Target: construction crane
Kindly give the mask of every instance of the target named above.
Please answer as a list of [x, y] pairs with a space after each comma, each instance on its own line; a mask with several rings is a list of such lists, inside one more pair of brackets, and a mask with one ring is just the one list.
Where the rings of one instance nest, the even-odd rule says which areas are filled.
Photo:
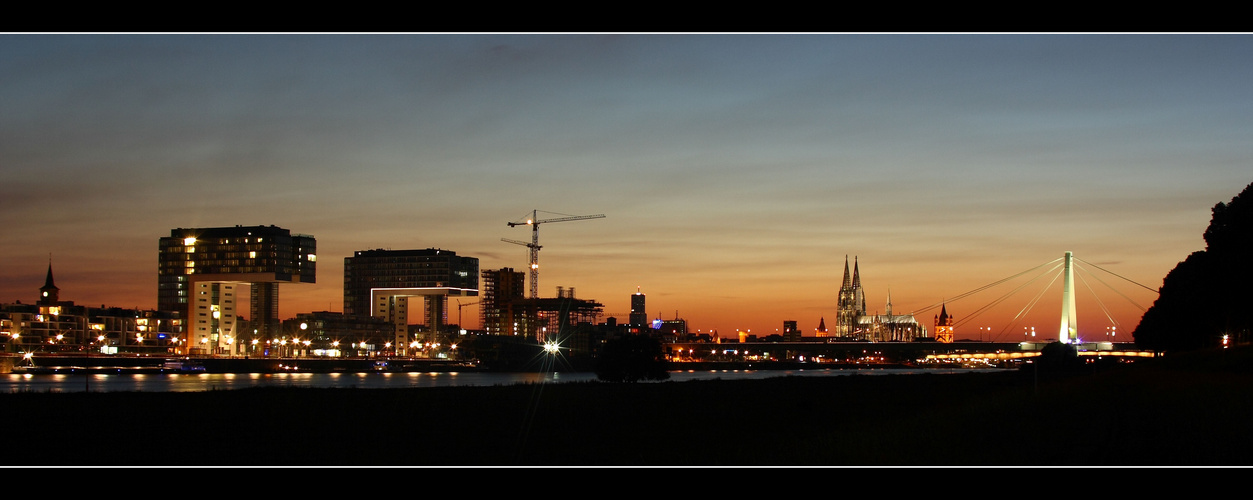
[[457, 304], [458, 310], [458, 327], [464, 330], [465, 328], [462, 322], [462, 315], [461, 311], [463, 307], [479, 304], [481, 302], [477, 301], [463, 304], [459, 300]]
[[533, 210], [532, 217], [523, 222], [506, 222], [509, 227], [528, 225], [532, 227], [532, 241], [529, 243], [521, 241], [502, 238], [502, 241], [528, 247], [530, 260], [530, 298], [534, 299], [538, 297], [538, 253], [541, 247], [538, 242], [538, 225], [545, 223], [571, 221], [604, 218], [604, 214], [576, 216], [571, 216], [564, 214], [556, 214], [567, 216], [540, 220], [537, 216], [539, 210]]

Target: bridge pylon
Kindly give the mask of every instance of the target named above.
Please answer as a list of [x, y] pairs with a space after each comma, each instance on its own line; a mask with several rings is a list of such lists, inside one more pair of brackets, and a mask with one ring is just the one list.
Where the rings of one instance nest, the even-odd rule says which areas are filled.
[[1064, 278], [1061, 316], [1059, 334], [1059, 341], [1069, 344], [1079, 342], [1077, 334], [1077, 325], [1075, 307], [1075, 297], [1073, 287], [1073, 269], [1072, 262], [1074, 254], [1070, 251], [1066, 251], [1064, 258]]

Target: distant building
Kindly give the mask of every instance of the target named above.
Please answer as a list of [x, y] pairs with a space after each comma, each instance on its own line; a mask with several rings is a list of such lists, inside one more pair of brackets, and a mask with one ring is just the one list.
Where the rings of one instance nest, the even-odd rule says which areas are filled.
[[[187, 320], [187, 334], [179, 353], [243, 354], [243, 345], [254, 339], [268, 339], [278, 332], [278, 283], [316, 283], [316, 241], [313, 236], [293, 234], [289, 230], [271, 225], [206, 228], [180, 228], [172, 230], [170, 236], [160, 238], [158, 265], [158, 310], [178, 313]], [[237, 289], [238, 285], [248, 285], [250, 290], [250, 331], [243, 331], [238, 321]]]
[[940, 314], [935, 317], [935, 340], [939, 342], [950, 343], [954, 341], [954, 318], [948, 314], [946, 310], [946, 306], [942, 303], [942, 308]]
[[640, 292], [637, 286], [637, 293], [631, 296], [631, 310], [629, 318], [629, 325], [635, 327], [643, 327], [648, 325], [648, 316], [646, 310], [646, 296]]
[[576, 298], [574, 288], [557, 287], [557, 298], [515, 299], [515, 306], [520, 312], [520, 316], [525, 319], [521, 322], [525, 327], [521, 333], [542, 342], [555, 340], [566, 344], [567, 332], [576, 332], [580, 325], [592, 326], [597, 324], [603, 312], [603, 304], [590, 300]]
[[783, 335], [784, 341], [791, 342], [799, 342], [802, 338], [802, 333], [799, 329], [795, 320], [785, 320], [783, 327]]
[[102, 306], [98, 308], [77, 305], [72, 301], [60, 300], [60, 289], [55, 284], [50, 263], [44, 285], [39, 290], [39, 298], [32, 304], [0, 304], [0, 333], [3, 337], [3, 351], [11, 353], [32, 352], [115, 353], [120, 352], [154, 354], [172, 353], [183, 331], [182, 321], [176, 312], [130, 309]]
[[512, 268], [502, 268], [495, 270], [482, 271], [482, 297], [480, 304], [482, 327], [488, 335], [518, 335], [527, 330], [518, 322], [525, 321], [516, 302], [524, 297], [525, 273], [517, 272]]
[[[256, 354], [263, 355], [300, 354], [319, 357], [367, 357], [379, 354], [384, 351], [384, 343], [392, 340], [394, 327], [386, 318], [378, 318], [366, 316], [351, 316], [336, 312], [320, 311], [322, 312], [299, 313], [294, 318], [284, 321], [284, 339], [299, 345], [292, 353], [278, 352], [285, 348], [284, 344], [271, 343], [262, 347], [269, 351]], [[310, 342], [305, 346], [304, 341]]]
[[864, 291], [861, 286], [858, 267], [855, 256], [853, 271], [850, 277], [847, 255], [845, 265], [842, 285], [839, 291], [837, 309], [836, 329], [833, 336], [847, 338], [861, 338], [864, 333], [859, 330], [860, 326], [858, 318], [866, 314]]
[[430, 248], [419, 250], [386, 250], [382, 249], [358, 251], [351, 257], [346, 257], [344, 267], [344, 314], [349, 315], [371, 316], [387, 318], [395, 327], [392, 344], [399, 355], [408, 352], [419, 340], [410, 335], [408, 324], [408, 297], [423, 296], [427, 331], [425, 342], [435, 342], [447, 323], [447, 296], [478, 296], [479, 264], [477, 258], [461, 256], [452, 251]]
[[887, 299], [885, 315], [863, 315], [858, 318], [858, 330], [864, 333], [863, 340], [880, 341], [901, 341], [908, 342], [921, 337], [927, 337], [927, 330], [919, 324], [914, 316], [909, 314], [899, 315], [893, 314], [890, 293]]
[[686, 339], [688, 333], [686, 320], [678, 318], [676, 311], [676, 317], [672, 320], [663, 320], [659, 318], [653, 320], [651, 326], [651, 333], [654, 335], [659, 335], [672, 341], [680, 339]]
[[[840, 289], [837, 308], [837, 325], [833, 336], [853, 340], [880, 341], [908, 341], [927, 336], [927, 330], [911, 315], [895, 315], [892, 311], [890, 292], [888, 296], [885, 314], [867, 315], [865, 303], [865, 292], [862, 286], [856, 256], [851, 276], [846, 255], [845, 267], [842, 285]], [[823, 336], [820, 325], [819, 336]]]

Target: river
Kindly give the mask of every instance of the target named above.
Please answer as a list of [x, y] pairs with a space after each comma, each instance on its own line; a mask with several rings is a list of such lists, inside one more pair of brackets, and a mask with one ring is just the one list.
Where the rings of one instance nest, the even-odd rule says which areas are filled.
[[[237, 373], [159, 374], [0, 374], [0, 393], [31, 392], [117, 392], [130, 391], [153, 392], [184, 392], [240, 389], [258, 387], [361, 388], [368, 389], [481, 386], [594, 381], [594, 373], [584, 372], [511, 373], [488, 372], [365, 372], [361, 373]], [[833, 376], [938, 373], [942, 374], [970, 372], [965, 369], [912, 369], [888, 368], [882, 369], [753, 370], [670, 371], [670, 381], [709, 380], [715, 379], [742, 380], [789, 376]]]

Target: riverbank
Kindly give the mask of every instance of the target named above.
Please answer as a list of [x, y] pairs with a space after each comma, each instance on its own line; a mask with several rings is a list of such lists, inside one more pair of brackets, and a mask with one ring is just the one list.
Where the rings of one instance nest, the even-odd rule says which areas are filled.
[[5, 442], [20, 453], [5, 456], [5, 465], [902, 465], [1252, 465], [1253, 433], [1246, 424], [1253, 415], [1253, 358], [1247, 348], [1223, 352], [1195, 353], [1078, 374], [1004, 372], [945, 375], [862, 376], [629, 384], [575, 383], [570, 384], [414, 389], [253, 389], [191, 393], [27, 393], [0, 395], [16, 425], [29, 424], [29, 432], [12, 432]]
[[27, 361], [14, 354], [0, 358], [0, 374], [11, 373], [176, 373], [182, 371], [193, 371], [211, 373], [289, 373], [298, 372], [321, 373], [403, 372], [465, 372], [482, 371], [482, 367], [475, 363], [444, 359], [411, 358], [258, 358], [136, 356], [119, 355], [109, 356], [99, 355], [95, 356], [40, 354]]

